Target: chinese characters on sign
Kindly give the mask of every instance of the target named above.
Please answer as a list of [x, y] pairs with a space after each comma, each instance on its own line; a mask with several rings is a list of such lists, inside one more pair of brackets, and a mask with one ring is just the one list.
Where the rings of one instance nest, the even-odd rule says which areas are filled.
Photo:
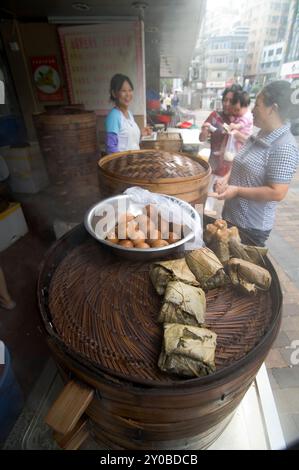
[[55, 56], [38, 56], [34, 57], [31, 57], [31, 64], [33, 75], [35, 85], [37, 94], [39, 101], [63, 101], [64, 97], [61, 82], [57, 60]]
[[66, 70], [69, 94], [71, 103], [83, 103], [87, 109], [95, 110], [99, 114], [105, 115], [111, 107], [109, 100], [109, 86], [111, 78], [115, 73], [122, 73], [130, 77], [134, 85], [134, 101], [132, 105], [133, 114], [143, 114], [145, 109], [145, 101], [144, 96], [145, 92], [143, 71], [141, 29], [139, 22], [127, 22], [125, 23], [117, 23], [117, 28], [114, 23], [59, 28], [59, 32]]

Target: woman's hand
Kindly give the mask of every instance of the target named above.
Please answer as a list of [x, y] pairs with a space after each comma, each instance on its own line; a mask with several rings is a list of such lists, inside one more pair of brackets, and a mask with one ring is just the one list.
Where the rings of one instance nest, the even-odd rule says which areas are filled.
[[204, 123], [201, 128], [201, 131], [199, 135], [199, 141], [202, 142], [206, 141], [208, 138], [210, 134], [210, 123]]
[[222, 193], [227, 187], [228, 185], [228, 181], [226, 177], [218, 177], [213, 186], [213, 191], [214, 191], [218, 194]]
[[143, 128], [141, 132], [141, 135], [142, 137], [149, 136], [153, 133], [153, 128], [149, 126], [147, 126]]
[[236, 186], [226, 184], [225, 186], [217, 191], [215, 197], [219, 200], [225, 200], [232, 199], [238, 196], [239, 188], [240, 187]]

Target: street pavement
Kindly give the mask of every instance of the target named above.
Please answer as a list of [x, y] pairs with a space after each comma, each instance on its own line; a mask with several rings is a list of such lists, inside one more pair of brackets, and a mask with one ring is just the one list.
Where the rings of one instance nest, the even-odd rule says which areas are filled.
[[[286, 198], [278, 204], [275, 224], [267, 244], [271, 260], [278, 274], [283, 293], [283, 316], [280, 331], [275, 342], [266, 359], [266, 366], [283, 432], [287, 445], [299, 440], [299, 168], [291, 184]], [[196, 123], [200, 128], [203, 122], [211, 111], [207, 110], [195, 110], [194, 114]], [[217, 217], [221, 217], [222, 204], [219, 203], [217, 209]], [[299, 148], [299, 137], [295, 138]]]

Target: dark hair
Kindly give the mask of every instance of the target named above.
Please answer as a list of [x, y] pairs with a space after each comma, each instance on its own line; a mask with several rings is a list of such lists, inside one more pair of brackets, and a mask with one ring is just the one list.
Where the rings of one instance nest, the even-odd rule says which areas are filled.
[[232, 86], [225, 88], [225, 89], [222, 96], [222, 101], [224, 100], [226, 95], [230, 92], [234, 93], [238, 91], [242, 91], [242, 86], [238, 84], [233, 84]]
[[237, 105], [235, 104], [240, 103], [240, 105], [243, 109], [243, 107], [248, 107], [250, 104], [250, 97], [248, 93], [244, 91], [235, 91], [232, 100], [232, 105]]
[[277, 106], [277, 110], [279, 115], [282, 120], [286, 120], [289, 116], [290, 111], [292, 106], [291, 99], [292, 90], [290, 83], [284, 80], [278, 80], [272, 82], [268, 84], [261, 90], [260, 94], [262, 95], [264, 104], [269, 107], [275, 105]]
[[133, 90], [134, 88], [132, 82], [128, 76], [121, 74], [115, 74], [112, 78], [110, 82], [110, 100], [115, 102], [116, 100], [117, 99], [113, 96], [112, 92], [116, 93], [120, 91], [124, 82], [127, 81], [132, 89]]

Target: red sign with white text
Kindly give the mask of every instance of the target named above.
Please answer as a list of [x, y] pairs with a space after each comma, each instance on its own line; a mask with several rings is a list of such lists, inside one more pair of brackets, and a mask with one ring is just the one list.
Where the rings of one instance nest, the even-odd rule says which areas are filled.
[[31, 64], [36, 91], [39, 101], [63, 101], [64, 99], [63, 90], [61, 84], [61, 80], [57, 60], [55, 56], [38, 56], [34, 57], [31, 57]]

